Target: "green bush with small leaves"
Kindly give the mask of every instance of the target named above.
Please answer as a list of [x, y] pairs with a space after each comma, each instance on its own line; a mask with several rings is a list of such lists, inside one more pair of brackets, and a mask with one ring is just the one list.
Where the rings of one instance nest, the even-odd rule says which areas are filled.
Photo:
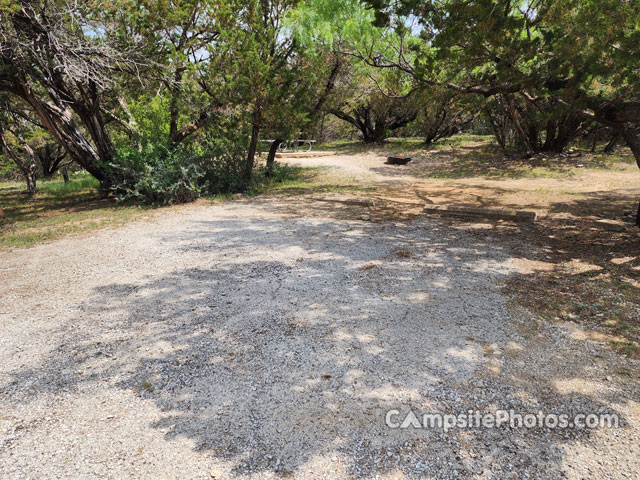
[[120, 149], [117, 153], [115, 159], [105, 167], [107, 174], [106, 191], [115, 195], [120, 201], [131, 201], [162, 205], [188, 202], [194, 200], [202, 193], [204, 174], [191, 153], [180, 150], [170, 150], [165, 147], [149, 146], [140, 150], [128, 149]]

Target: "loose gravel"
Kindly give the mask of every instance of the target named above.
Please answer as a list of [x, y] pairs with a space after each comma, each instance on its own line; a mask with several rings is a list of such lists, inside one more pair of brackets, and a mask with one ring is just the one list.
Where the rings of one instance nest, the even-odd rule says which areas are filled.
[[[500, 287], [518, 269], [517, 250], [485, 232], [428, 217], [408, 222], [370, 222], [358, 212], [351, 220], [297, 207], [299, 200], [274, 198], [186, 208], [117, 229], [0, 255], [0, 479], [124, 478], [147, 479], [405, 478], [472, 479], [637, 478], [640, 467], [638, 364], [613, 354], [606, 343], [571, 325], [543, 323], [531, 313], [513, 308]], [[622, 426], [592, 430], [524, 429], [390, 429], [384, 424], [387, 410], [458, 413], [512, 409], [526, 413], [614, 413], [620, 415]]]

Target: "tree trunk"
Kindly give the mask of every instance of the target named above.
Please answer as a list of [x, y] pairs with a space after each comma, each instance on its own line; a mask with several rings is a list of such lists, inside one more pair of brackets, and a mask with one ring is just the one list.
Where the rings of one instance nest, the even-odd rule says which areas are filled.
[[434, 142], [443, 136], [443, 128], [447, 119], [447, 112], [446, 108], [442, 108], [437, 111], [430, 125], [428, 125], [426, 130], [424, 142], [426, 146], [430, 146]]
[[505, 95], [507, 102], [508, 109], [512, 119], [525, 145], [527, 152], [527, 157], [532, 157], [535, 153], [529, 138], [524, 130], [522, 126], [517, 112], [513, 103], [512, 99], [509, 95]]
[[62, 170], [62, 174], [64, 181], [64, 183], [69, 183], [70, 181], [66, 167], [63, 167]]
[[[101, 163], [108, 163], [112, 159], [113, 149], [101, 115], [99, 87], [90, 79], [85, 82], [69, 80], [79, 92], [79, 97], [75, 98], [64, 76], [60, 57], [67, 53], [58, 50], [58, 42], [51, 39], [56, 36], [48, 28], [49, 22], [59, 22], [58, 18], [48, 18], [33, 5], [26, 7], [30, 2], [19, 2], [20, 11], [10, 15], [8, 20], [13, 23], [14, 27], [24, 33], [29, 44], [28, 48], [41, 53], [44, 57], [41, 66], [37, 60], [30, 65], [23, 65], [14, 55], [11, 47], [3, 48], [1, 61], [3, 74], [2, 91], [13, 93], [21, 98], [29, 105], [38, 118], [39, 122], [68, 153], [71, 159], [80, 165], [102, 182], [106, 179]], [[74, 113], [80, 118], [83, 129], [79, 128], [74, 117]], [[33, 88], [29, 81], [34, 81], [39, 84], [39, 88]], [[116, 61], [112, 65], [115, 71]], [[101, 61], [109, 62], [104, 57]]]
[[40, 164], [42, 174], [44, 178], [50, 178], [57, 172], [60, 167], [62, 162], [66, 156], [66, 153], [62, 147], [58, 145], [53, 145], [48, 143], [36, 151], [36, 156]]
[[499, 146], [503, 153], [506, 153], [506, 140], [505, 136], [504, 131], [498, 123], [498, 119], [493, 116], [488, 108], [485, 108], [484, 111], [488, 119], [490, 124], [496, 140]]
[[320, 143], [324, 143], [325, 139], [325, 123], [326, 113], [322, 112], [322, 118], [320, 128], [319, 138], [318, 139]]
[[277, 152], [279, 146], [283, 140], [281, 139], [276, 139], [271, 143], [267, 158], [266, 167], [266, 176], [269, 177], [272, 175], [273, 170], [273, 166], [275, 162], [275, 156]]
[[260, 130], [261, 108], [258, 104], [254, 110], [252, 122], [252, 130], [248, 153], [243, 176], [246, 182], [249, 183], [252, 178], [252, 174], [255, 161], [255, 156], [257, 149], [258, 139]]
[[373, 123], [369, 116], [365, 120], [364, 124], [365, 128], [361, 130], [363, 134], [363, 139], [365, 143], [383, 143], [386, 138], [386, 130], [384, 122], [382, 119], [376, 119]]
[[557, 133], [548, 146], [549, 147], [546, 151], [557, 153], [562, 153], [570, 143], [572, 141], [584, 132], [590, 126], [591, 122], [581, 120], [580, 117], [572, 114], [563, 115], [557, 125]]
[[[24, 79], [20, 79], [18, 93], [25, 101], [29, 103], [45, 128], [67, 151], [71, 159], [81, 166], [101, 182], [105, 180], [105, 174], [99, 163], [111, 161], [111, 152], [108, 147], [101, 149], [102, 158], [75, 123], [71, 111], [66, 107], [62, 108], [39, 98], [32, 90]], [[106, 138], [106, 131], [101, 135]], [[99, 126], [93, 125], [94, 130]]]
[[37, 191], [36, 180], [36, 176], [35, 172], [27, 172], [29, 173], [25, 173], [25, 178], [27, 186], [27, 191], [30, 196], [34, 195]]
[[614, 133], [611, 139], [608, 144], [607, 144], [603, 150], [603, 153], [612, 153], [621, 136], [619, 132], [614, 132]]
[[386, 139], [388, 130], [393, 131], [406, 125], [416, 118], [418, 112], [410, 112], [401, 118], [390, 118], [385, 116], [385, 114], [380, 115], [376, 115], [369, 106], [363, 106], [349, 113], [334, 109], [328, 111], [338, 118], [347, 122], [354, 126], [361, 132], [364, 143], [381, 143]]
[[363, 132], [363, 139], [364, 143], [370, 143], [368, 144], [377, 143], [383, 143], [385, 139], [386, 135], [385, 136], [384, 131], [381, 135], [380, 132], [376, 132], [374, 131], [372, 132], [367, 131]]
[[636, 163], [640, 169], [640, 140], [635, 132], [624, 129], [621, 133], [627, 144], [631, 150], [634, 156]]
[[556, 131], [557, 126], [555, 121], [548, 119], [545, 129], [545, 141], [542, 146], [542, 151], [550, 151], [552, 142], [555, 137]]
[[[640, 140], [635, 132], [624, 129], [621, 133], [627, 144], [630, 148], [633, 154], [637, 164], [640, 169]], [[640, 204], [636, 216], [636, 226], [640, 226]]]
[[36, 181], [37, 177], [37, 165], [36, 156], [34, 152], [21, 135], [16, 130], [11, 130], [11, 132], [18, 140], [22, 144], [23, 148], [27, 155], [28, 159], [28, 163], [25, 163], [13, 149], [7, 141], [4, 135], [0, 131], [0, 141], [7, 153], [12, 159], [21, 172], [25, 179], [27, 186], [27, 193], [30, 195], [34, 195], [37, 191]]
[[174, 82], [170, 89], [170, 93], [171, 97], [169, 110], [170, 118], [170, 124], [169, 137], [172, 142], [175, 139], [179, 138], [178, 122], [179, 116], [179, 97], [184, 69], [180, 67], [174, 71]]
[[598, 135], [600, 128], [599, 124], [594, 127], [591, 149], [591, 153], [595, 153], [597, 145], [598, 137]]

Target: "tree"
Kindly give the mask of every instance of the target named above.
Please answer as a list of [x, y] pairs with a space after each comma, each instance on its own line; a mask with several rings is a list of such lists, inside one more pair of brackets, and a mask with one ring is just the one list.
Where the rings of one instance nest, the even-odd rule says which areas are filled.
[[[401, 71], [389, 69], [385, 71], [374, 69], [362, 61], [363, 56], [362, 52], [370, 52], [376, 49], [390, 48], [390, 44], [383, 31], [372, 26], [373, 17], [370, 11], [363, 8], [357, 0], [313, 0], [302, 6], [296, 13], [297, 28], [296, 32], [303, 43], [332, 51], [341, 56], [336, 73], [335, 85], [324, 106], [323, 110], [348, 123], [360, 131], [364, 141], [368, 143], [381, 142], [394, 131], [407, 125], [416, 119], [419, 109], [412, 94], [413, 87], [412, 80]], [[393, 36], [393, 32], [385, 32]]]
[[[364, 142], [369, 143], [379, 143], [383, 141], [394, 131], [407, 125], [416, 119], [419, 110], [414, 98], [409, 94], [402, 94], [402, 86], [398, 82], [386, 81], [384, 88], [363, 74], [345, 72], [343, 76], [327, 105], [327, 112], [352, 125], [360, 131]], [[396, 97], [381, 90], [390, 87], [395, 90]]]
[[419, 92], [418, 102], [419, 106], [419, 114], [416, 123], [417, 132], [422, 135], [427, 146], [443, 138], [453, 136], [472, 124], [477, 116], [478, 108], [475, 101], [470, 103], [469, 99], [441, 88], [434, 87], [425, 89]]
[[23, 100], [37, 117], [41, 125], [64, 147], [70, 158], [100, 180], [105, 180], [102, 165], [113, 158], [113, 146], [105, 124], [111, 115], [104, 102], [107, 90], [114, 86], [114, 78], [118, 72], [135, 70], [138, 64], [134, 46], [117, 45], [117, 35], [111, 35], [112, 27], [106, 20], [101, 3], [92, 1], [71, 4], [61, 1], [32, 1], [11, 2], [3, 8], [0, 20], [0, 90]]
[[323, 113], [323, 108], [334, 89], [342, 62], [342, 57], [334, 52], [328, 52], [320, 49], [314, 50], [299, 47], [300, 52], [296, 57], [296, 63], [290, 66], [288, 74], [294, 81], [282, 83], [278, 89], [274, 90], [274, 95], [270, 104], [264, 111], [264, 124], [263, 133], [273, 140], [269, 148], [266, 161], [267, 175], [271, 175], [275, 159], [275, 155], [281, 143], [303, 132], [309, 132], [314, 130]]
[[252, 176], [260, 133], [264, 128], [265, 119], [271, 120], [276, 139], [270, 147], [270, 153], [275, 154], [275, 143], [289, 133], [287, 126], [295, 122], [275, 124], [279, 121], [277, 117], [289, 114], [301, 122], [298, 99], [294, 92], [304, 84], [305, 53], [286, 26], [285, 20], [297, 4], [298, 0], [251, 0], [246, 7], [245, 14], [242, 22], [245, 26], [235, 38], [236, 51], [242, 56], [235, 61], [239, 89], [247, 109], [248, 121], [251, 129], [244, 175], [245, 181], [249, 182]]
[[510, 151], [525, 152], [530, 155], [542, 152], [562, 153], [569, 143], [585, 132], [594, 123], [580, 115], [550, 101], [533, 103], [524, 98], [497, 94], [487, 101], [484, 110], [485, 114], [491, 125], [498, 143], [504, 151]]
[[0, 124], [0, 143], [5, 154], [16, 166], [26, 181], [28, 195], [34, 195], [37, 191], [37, 179], [38, 167], [35, 153], [22, 134], [20, 126], [23, 122], [15, 118], [9, 118], [5, 115]]
[[[525, 99], [535, 105], [544, 102], [550, 102], [569, 113], [611, 128], [625, 140], [640, 167], [640, 139], [637, 134], [640, 123], [640, 71], [637, 67], [637, 59], [640, 54], [640, 2], [565, 0], [558, 1], [538, 0], [519, 1], [511, 0], [451, 0], [442, 2], [429, 0], [366, 0], [375, 11], [378, 25], [393, 26], [401, 36], [412, 39], [401, 44], [394, 57], [376, 52], [365, 55], [368, 63], [379, 67], [400, 69], [426, 85], [439, 85], [460, 93], [481, 95], [486, 98], [502, 95], [515, 125], [526, 144], [526, 137], [515, 108], [514, 97]], [[407, 19], [419, 19], [419, 28], [407, 29]], [[411, 49], [411, 55], [406, 55], [407, 46]], [[525, 145], [530, 153], [533, 149], [531, 145]], [[640, 225], [640, 209], [637, 222]]]
[[[127, 35], [128, 30], [145, 39], [145, 56], [152, 60], [145, 88], [131, 91], [132, 97], [139, 99], [147, 97], [149, 89], [167, 97], [168, 123], [167, 142], [171, 145], [177, 145], [214, 121], [225, 111], [227, 91], [225, 91], [225, 72], [219, 68], [224, 48], [219, 41], [222, 35], [237, 31], [242, 5], [238, 2], [214, 0], [173, 0], [162, 2], [147, 0], [135, 0], [127, 3], [127, 20], [120, 25], [121, 35]], [[149, 103], [153, 98], [145, 98]]]
[[[28, 184], [35, 184], [37, 173], [42, 173], [43, 178], [50, 177], [58, 171], [67, 155], [63, 147], [56, 142], [46, 131], [24, 102], [3, 93], [0, 97], [0, 112], [3, 132], [9, 133], [12, 140], [21, 142], [13, 144], [5, 138], [5, 153], [18, 167], [24, 177], [28, 180]], [[35, 171], [33, 166], [34, 156], [36, 161]]]
[[336, 74], [335, 65], [324, 62], [328, 57], [326, 52], [309, 48], [299, 41], [291, 24], [290, 16], [298, 5], [298, 0], [253, 0], [245, 3], [243, 8], [238, 12], [238, 27], [232, 31], [225, 31], [220, 37], [221, 50], [233, 53], [222, 58], [219, 65], [229, 80], [226, 88], [236, 108], [242, 111], [248, 127], [249, 140], [244, 169], [245, 183], [251, 180], [261, 133], [272, 137], [267, 163], [271, 169], [277, 147], [280, 143], [308, 127], [325, 102], [328, 92], [332, 90]]
[[342, 53], [342, 57], [337, 65], [335, 84], [325, 103], [324, 110], [351, 125], [360, 131], [363, 141], [367, 143], [381, 143], [394, 131], [406, 126], [417, 118], [419, 112], [418, 97], [412, 89], [412, 82], [403, 72], [396, 70], [379, 70], [373, 69], [359, 59]]

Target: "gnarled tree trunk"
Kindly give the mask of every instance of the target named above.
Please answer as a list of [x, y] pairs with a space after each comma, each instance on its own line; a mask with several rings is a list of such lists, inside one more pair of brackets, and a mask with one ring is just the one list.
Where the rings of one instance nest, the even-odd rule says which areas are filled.
[[366, 105], [358, 107], [351, 112], [347, 112], [337, 109], [333, 109], [328, 112], [349, 123], [358, 129], [361, 133], [365, 143], [380, 143], [385, 140], [389, 131], [393, 131], [405, 126], [417, 118], [417, 110], [409, 109], [399, 114], [395, 114], [388, 112], [376, 113], [370, 105]]
[[512, 99], [510, 95], [505, 95], [509, 113], [514, 124], [521, 137], [526, 149], [527, 157], [532, 157], [535, 153], [533, 146], [529, 137], [523, 128], [520, 121], [519, 115], [515, 107]]
[[252, 120], [252, 130], [247, 158], [243, 175], [246, 182], [250, 182], [252, 178], [253, 169], [255, 161], [255, 156], [257, 149], [258, 139], [260, 131], [262, 112], [260, 105], [256, 105], [254, 109]]
[[[87, 113], [84, 120], [88, 120], [87, 129], [97, 142], [99, 148], [94, 148], [74, 121], [71, 110], [61, 101], [54, 103], [46, 101], [35, 94], [24, 78], [17, 78], [13, 91], [30, 105], [42, 124], [47, 130], [64, 148], [72, 160], [80, 165], [101, 182], [105, 180], [105, 175], [100, 163], [107, 163], [112, 160], [113, 148], [109, 140], [103, 123]], [[54, 93], [52, 98], [57, 98]]]
[[37, 191], [37, 187], [36, 183], [37, 179], [37, 165], [35, 153], [20, 134], [12, 130], [12, 134], [22, 143], [27, 158], [24, 162], [10, 145], [6, 139], [5, 135], [0, 132], [0, 141], [7, 153], [12, 159], [21, 172], [26, 182], [28, 195], [34, 195]]
[[[622, 135], [633, 154], [637, 164], [640, 169], [640, 140], [635, 132], [631, 131], [627, 129], [623, 129]], [[636, 216], [636, 226], [640, 226], [640, 203], [638, 209]]]
[[269, 150], [266, 163], [266, 176], [269, 177], [273, 174], [273, 166], [275, 162], [275, 156], [280, 144], [284, 141], [281, 139], [275, 139], [271, 144]]
[[612, 137], [608, 144], [604, 147], [603, 152], [604, 153], [612, 153], [616, 145], [619, 141], [622, 135], [618, 132], [614, 132]]
[[48, 178], [53, 176], [59, 169], [63, 160], [67, 155], [60, 145], [53, 145], [48, 143], [36, 150], [36, 155], [42, 170], [43, 177]]

